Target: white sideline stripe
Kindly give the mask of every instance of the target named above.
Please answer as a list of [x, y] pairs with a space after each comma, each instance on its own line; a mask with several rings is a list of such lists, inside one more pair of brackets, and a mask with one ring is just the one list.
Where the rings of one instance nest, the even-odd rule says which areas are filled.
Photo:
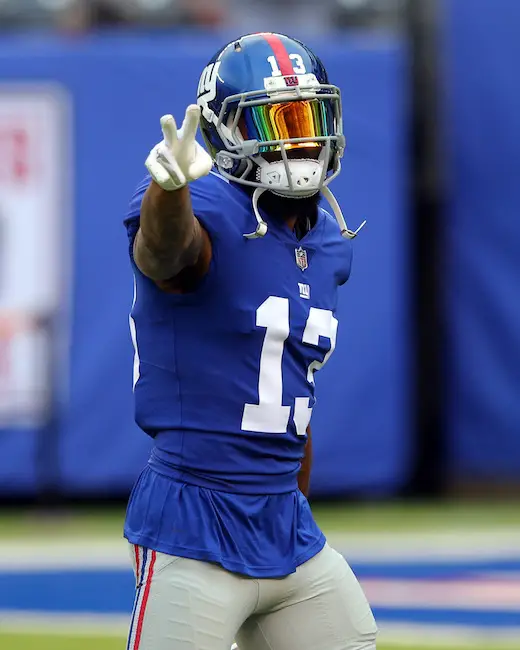
[[[473, 649], [492, 650], [517, 650], [520, 636], [520, 628], [489, 628], [485, 629], [462, 626], [451, 626], [407, 624], [395, 624], [382, 622], [377, 640], [386, 643], [394, 643], [413, 647], [417, 645], [425, 646], [454, 645]], [[30, 634], [39, 635], [43, 634], [89, 636], [103, 636], [126, 637], [128, 632], [129, 616], [99, 615], [69, 615], [32, 612], [0, 611], [0, 632], [15, 634]]]
[[520, 558], [520, 527], [481, 530], [453, 529], [440, 531], [400, 532], [362, 534], [337, 533], [327, 536], [330, 544], [341, 550], [348, 559], [359, 561], [368, 561], [372, 563], [398, 561], [431, 561], [440, 560], [447, 561], [496, 560], [500, 558]]
[[37, 544], [23, 540], [16, 541], [0, 542], [0, 571], [5, 572], [19, 572], [48, 571], [64, 569], [84, 570], [101, 569], [131, 569], [128, 543], [124, 539], [108, 540], [60, 540], [44, 540]]
[[[447, 561], [496, 560], [502, 558], [520, 558], [520, 527], [481, 531], [451, 530], [447, 532], [425, 531], [418, 533], [405, 532], [332, 534], [328, 536], [329, 543], [342, 552], [349, 561], [366, 561], [374, 564], [403, 561]], [[62, 538], [46, 539], [37, 542], [20, 539], [0, 540], [0, 571], [23, 571], [69, 569], [120, 568], [129, 569], [128, 542], [122, 538]]]
[[0, 610], [0, 632], [19, 634], [58, 634], [63, 635], [72, 634], [82, 636], [127, 636], [130, 623], [130, 616], [86, 614], [82, 615], [74, 614], [70, 615], [61, 613], [9, 611]]

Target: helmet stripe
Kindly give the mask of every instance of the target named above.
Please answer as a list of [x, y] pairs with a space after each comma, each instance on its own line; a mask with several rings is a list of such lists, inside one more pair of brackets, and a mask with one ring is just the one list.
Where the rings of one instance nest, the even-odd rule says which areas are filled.
[[272, 49], [280, 70], [283, 76], [289, 76], [294, 75], [294, 69], [288, 53], [281, 39], [276, 35], [272, 33], [260, 33], [265, 38]]

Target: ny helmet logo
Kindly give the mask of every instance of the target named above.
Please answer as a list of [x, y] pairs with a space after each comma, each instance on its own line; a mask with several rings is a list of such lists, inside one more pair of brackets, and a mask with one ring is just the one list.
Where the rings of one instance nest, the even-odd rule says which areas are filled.
[[296, 263], [302, 271], [306, 270], [308, 267], [307, 251], [300, 246], [299, 248], [295, 249], [295, 253]]
[[218, 73], [221, 62], [217, 61], [206, 66], [203, 71], [199, 81], [197, 93], [197, 103], [202, 109], [202, 113], [207, 120], [211, 121], [214, 115], [208, 105], [211, 102], [217, 97], [217, 87]]
[[299, 84], [298, 78], [295, 74], [290, 76], [286, 76], [285, 78], [285, 82], [286, 86], [291, 87], [298, 86]]

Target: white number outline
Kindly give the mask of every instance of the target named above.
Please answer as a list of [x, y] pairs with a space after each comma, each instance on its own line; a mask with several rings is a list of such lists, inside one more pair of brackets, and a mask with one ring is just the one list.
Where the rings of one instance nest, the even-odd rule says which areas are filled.
[[[282, 363], [285, 344], [290, 332], [289, 307], [289, 299], [270, 295], [259, 307], [256, 312], [256, 325], [266, 329], [261, 352], [258, 385], [258, 404], [245, 403], [243, 411], [241, 430], [264, 433], [286, 433], [289, 423], [291, 407], [282, 404], [283, 390], [283, 378]], [[314, 385], [314, 373], [323, 367], [335, 349], [338, 325], [338, 321], [330, 310], [311, 307], [302, 338], [302, 342], [317, 347], [320, 337], [329, 338], [331, 345], [322, 361], [312, 361], [309, 365], [307, 373], [307, 381]], [[293, 418], [296, 428], [297, 435], [305, 435], [313, 411], [309, 404], [309, 397], [296, 397]]]

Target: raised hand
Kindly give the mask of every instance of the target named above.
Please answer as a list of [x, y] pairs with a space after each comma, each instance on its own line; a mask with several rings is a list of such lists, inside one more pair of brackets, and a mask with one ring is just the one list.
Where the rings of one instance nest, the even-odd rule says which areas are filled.
[[148, 170], [155, 182], [165, 190], [170, 191], [178, 190], [190, 182], [208, 174], [213, 165], [211, 157], [195, 139], [200, 117], [200, 108], [196, 105], [191, 105], [187, 108], [185, 117], [181, 128], [177, 129], [176, 123], [172, 115], [164, 115], [160, 121], [164, 139], [152, 149], [145, 163]]

